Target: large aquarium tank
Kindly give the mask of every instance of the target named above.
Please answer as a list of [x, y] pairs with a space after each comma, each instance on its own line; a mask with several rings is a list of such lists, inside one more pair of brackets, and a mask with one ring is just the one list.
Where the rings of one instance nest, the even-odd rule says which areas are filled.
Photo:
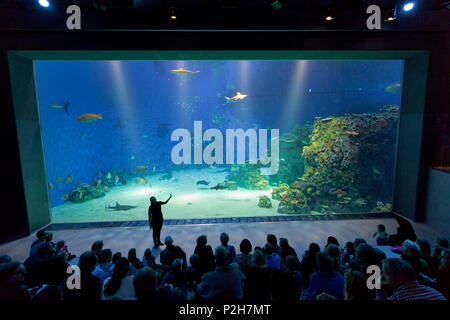
[[35, 65], [40, 117], [50, 204], [53, 222], [65, 222], [145, 220], [151, 195], [164, 202], [172, 192], [173, 197], [163, 209], [165, 219], [359, 213], [391, 211], [397, 134], [402, 83], [403, 60], [258, 60], [125, 61], [37, 61]]

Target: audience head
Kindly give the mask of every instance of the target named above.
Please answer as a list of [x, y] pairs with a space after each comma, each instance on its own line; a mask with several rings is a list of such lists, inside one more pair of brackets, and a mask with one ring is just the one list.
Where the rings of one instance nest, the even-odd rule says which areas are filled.
[[448, 249], [446, 249], [442, 251], [440, 259], [440, 263], [439, 268], [441, 269], [447, 267], [445, 268], [449, 268], [450, 266], [450, 250]]
[[332, 260], [331, 259], [326, 253], [320, 252], [318, 252], [316, 257], [317, 265], [319, 272], [325, 272], [329, 273], [333, 272]]
[[117, 262], [122, 256], [121, 252], [118, 252], [114, 253], [114, 254], [112, 258], [112, 263], [114, 264], [118, 263]]
[[421, 252], [419, 247], [417, 244], [410, 240], [405, 240], [402, 244], [402, 258], [412, 261], [413, 260], [417, 260], [421, 258]]
[[37, 231], [36, 235], [37, 239], [42, 240], [46, 239], [45, 238], [46, 233], [46, 229], [40, 229], [42, 230]]
[[355, 247], [353, 242], [346, 242], [345, 247], [345, 248], [348, 252], [353, 253], [355, 252]]
[[329, 244], [328, 244], [325, 250], [325, 254], [326, 252], [330, 257], [334, 259], [335, 258], [339, 258], [340, 256], [340, 250], [338, 246], [332, 243], [331, 243]]
[[449, 245], [448, 244], [448, 240], [445, 238], [441, 236], [436, 237], [435, 246], [433, 254], [434, 257], [440, 257], [443, 249], [448, 249]]
[[377, 254], [374, 248], [368, 244], [366, 243], [362, 243], [356, 248], [355, 257], [356, 261], [359, 265], [361, 269], [360, 269], [364, 274], [366, 271], [368, 266], [377, 264]]
[[113, 296], [116, 291], [120, 288], [121, 284], [121, 280], [128, 275], [129, 270], [130, 266], [128, 259], [124, 258], [120, 258], [117, 262], [114, 268], [113, 273], [110, 279], [106, 282], [104, 292], [105, 296]]
[[316, 243], [310, 243], [307, 253], [307, 255], [315, 258], [317, 252], [320, 252], [320, 246]]
[[169, 235], [165, 237], [164, 244], [167, 246], [165, 247], [170, 246], [173, 244], [173, 240], [171, 236]]
[[172, 272], [177, 273], [181, 272], [182, 268], [182, 263], [181, 259], [176, 259], [172, 262], [171, 267]]
[[131, 248], [130, 250], [129, 248], [128, 255], [128, 259], [130, 262], [134, 262], [137, 258], [136, 248], [135, 250], [135, 248]]
[[62, 264], [66, 263], [67, 259], [67, 254], [64, 252], [58, 252], [60, 253], [56, 253], [52, 258], [53, 263]]
[[326, 247], [331, 244], [333, 244], [337, 246], [338, 247], [339, 247], [339, 243], [337, 239], [335, 237], [331, 236], [329, 236], [327, 240], [327, 242]]
[[104, 245], [102, 240], [96, 240], [92, 245], [91, 247], [91, 251], [96, 253], [103, 249], [103, 245]]
[[361, 238], [356, 238], [354, 242], [354, 246], [355, 250], [357, 249], [360, 244], [367, 243], [365, 239]]
[[420, 238], [416, 240], [416, 243], [419, 247], [423, 258], [427, 258], [430, 257], [431, 253], [431, 248], [430, 244], [427, 240]]
[[377, 231], [381, 233], [381, 232], [385, 232], [386, 229], [384, 225], [383, 224], [379, 224], [377, 227]]
[[220, 241], [223, 246], [226, 246], [228, 244], [229, 240], [229, 235], [227, 233], [223, 232], [224, 233], [221, 233], [220, 237]]
[[200, 262], [198, 254], [195, 254], [195, 253], [190, 256], [189, 261], [192, 267], [196, 269], [200, 268], [199, 267]]
[[267, 263], [264, 253], [260, 250], [256, 250], [256, 248], [251, 258], [251, 266], [258, 268], [264, 268], [268, 266]]
[[207, 243], [207, 239], [206, 235], [202, 235], [197, 238], [197, 246], [201, 247], [205, 247]]
[[149, 258], [153, 255], [152, 254], [151, 249], [147, 248], [144, 252], [144, 257]]
[[280, 238], [279, 242], [280, 246], [280, 247], [284, 248], [288, 246], [288, 239], [284, 238]]
[[361, 272], [354, 270], [353, 271], [349, 271], [345, 273], [345, 300], [369, 300], [374, 299], [370, 291], [367, 286], [365, 277]]
[[267, 237], [267, 242], [273, 246], [274, 247], [278, 246], [277, 245], [277, 239], [275, 235], [273, 234], [268, 234]]
[[387, 258], [386, 254], [381, 250], [377, 248], [375, 248], [376, 256], [376, 265], [380, 267], [381, 268], [383, 260]]
[[44, 238], [46, 242], [51, 242], [53, 239], [53, 233], [49, 232], [45, 232]]
[[85, 252], [80, 256], [78, 265], [82, 274], [87, 274], [92, 272], [95, 268], [97, 264], [97, 257], [95, 253], [91, 251], [86, 251], [88, 252]]
[[226, 265], [229, 264], [228, 255], [228, 251], [226, 247], [222, 246], [218, 246], [215, 251], [215, 256], [217, 265], [220, 266]]
[[295, 256], [289, 255], [286, 258], [286, 267], [291, 271], [295, 271], [299, 269], [299, 263], [298, 259]]
[[47, 259], [52, 258], [53, 254], [54, 256], [54, 251], [52, 246], [47, 242], [45, 242], [40, 244], [38, 249], [37, 252], [38, 257], [42, 258], [43, 259]]
[[26, 271], [25, 267], [22, 263], [16, 262], [8, 262], [0, 264], [0, 288], [5, 287], [9, 284], [17, 284], [21, 285], [24, 281]]
[[273, 253], [274, 249], [273, 245], [270, 243], [266, 243], [264, 247], [264, 251], [267, 255], [271, 256], [270, 255]]
[[381, 284], [383, 288], [392, 293], [399, 287], [409, 282], [416, 281], [416, 274], [412, 266], [407, 262], [401, 259], [395, 258], [391, 258], [383, 260], [382, 271]]
[[240, 252], [246, 255], [250, 253], [252, 251], [252, 247], [251, 242], [247, 239], [243, 239], [240, 244]]
[[138, 300], [144, 300], [149, 298], [149, 295], [158, 290], [158, 285], [157, 276], [156, 272], [152, 269], [148, 267], [144, 267], [138, 271], [135, 275], [133, 279], [133, 283], [135, 292], [135, 295]]
[[110, 263], [112, 258], [112, 253], [111, 249], [102, 249], [104, 250], [99, 251], [97, 255], [98, 259], [98, 264]]

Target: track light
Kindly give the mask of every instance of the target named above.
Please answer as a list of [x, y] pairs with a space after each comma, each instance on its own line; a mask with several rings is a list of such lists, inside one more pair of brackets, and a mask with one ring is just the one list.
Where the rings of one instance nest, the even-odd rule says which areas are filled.
[[392, 8], [390, 15], [384, 20], [387, 21], [393, 21], [397, 19], [397, 5], [395, 5], [393, 9]]
[[49, 7], [49, 5], [50, 5], [48, 0], [40, 0], [38, 1], [41, 6], [44, 7]]
[[410, 2], [406, 2], [403, 6], [403, 11], [407, 12], [413, 10], [415, 6], [415, 3], [411, 1]]
[[176, 8], [174, 7], [170, 7], [169, 10], [169, 16], [171, 20], [175, 20], [177, 19]]

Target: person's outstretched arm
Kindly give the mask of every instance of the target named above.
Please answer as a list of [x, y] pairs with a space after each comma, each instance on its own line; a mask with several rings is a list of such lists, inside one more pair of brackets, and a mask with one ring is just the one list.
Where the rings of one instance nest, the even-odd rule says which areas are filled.
[[167, 204], [168, 202], [172, 197], [172, 192], [169, 197], [165, 202], [160, 202], [163, 204]]

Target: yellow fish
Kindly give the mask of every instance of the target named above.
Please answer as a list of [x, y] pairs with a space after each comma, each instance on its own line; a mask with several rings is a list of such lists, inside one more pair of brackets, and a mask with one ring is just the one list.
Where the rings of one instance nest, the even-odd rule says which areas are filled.
[[61, 177], [59, 176], [56, 177], [56, 182], [61, 182]]
[[192, 71], [181, 68], [176, 69], [170, 70], [168, 71], [174, 74], [196, 74], [200, 72], [200, 71], [196, 70], [198, 71]]
[[387, 92], [394, 94], [398, 91], [401, 87], [400, 83], [397, 82], [393, 84], [386, 87], [385, 90]]
[[186, 177], [190, 177], [190, 174], [186, 174]]
[[242, 100], [248, 96], [249, 95], [243, 94], [240, 93], [240, 92], [236, 92], [238, 93], [234, 96], [232, 97], [225, 97], [226, 100], [233, 101]]
[[89, 122], [94, 121], [98, 119], [102, 119], [102, 115], [101, 113], [97, 114], [91, 113], [87, 113], [78, 117], [76, 120], [80, 122]]

